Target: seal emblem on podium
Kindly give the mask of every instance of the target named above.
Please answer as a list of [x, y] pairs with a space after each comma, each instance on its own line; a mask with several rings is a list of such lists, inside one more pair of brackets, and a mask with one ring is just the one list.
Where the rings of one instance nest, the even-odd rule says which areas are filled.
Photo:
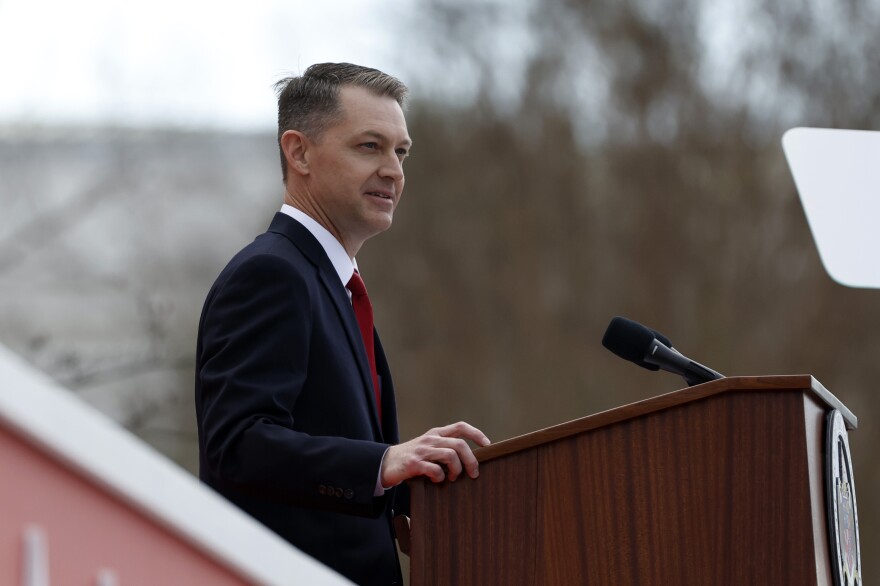
[[826, 471], [826, 505], [833, 580], [836, 586], [862, 586], [857, 506], [850, 451], [843, 417], [838, 410], [832, 410], [827, 416]]

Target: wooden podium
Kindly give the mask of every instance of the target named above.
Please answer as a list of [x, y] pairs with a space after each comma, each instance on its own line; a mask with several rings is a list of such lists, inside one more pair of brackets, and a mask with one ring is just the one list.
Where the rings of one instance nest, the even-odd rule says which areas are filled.
[[480, 463], [480, 478], [436, 485], [426, 480], [412, 481], [411, 585], [654, 585], [833, 584], [826, 516], [823, 454], [826, 411], [839, 409], [848, 428], [855, 429], [857, 417], [810, 375], [791, 376], [725, 378], [593, 415], [475, 450]]

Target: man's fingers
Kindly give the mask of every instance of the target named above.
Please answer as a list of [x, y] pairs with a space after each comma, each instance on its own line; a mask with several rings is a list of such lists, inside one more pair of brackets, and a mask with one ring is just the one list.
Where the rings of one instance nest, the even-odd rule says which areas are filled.
[[431, 429], [423, 435], [403, 444], [391, 447], [384, 458], [380, 475], [383, 486], [393, 486], [407, 479], [417, 476], [427, 476], [432, 482], [454, 481], [464, 472], [473, 479], [479, 476], [479, 464], [466, 440], [470, 440], [480, 445], [489, 445], [489, 440], [481, 431], [465, 422], [459, 422], [447, 426]]
[[461, 475], [463, 468], [462, 457], [457, 450], [457, 446], [454, 442], [459, 442], [467, 447], [462, 440], [458, 440], [434, 436], [432, 444], [419, 450], [416, 457], [422, 462], [429, 462], [444, 466], [449, 480], [454, 481], [457, 477]]
[[479, 464], [470, 447], [463, 439], [454, 438], [447, 438], [447, 441], [452, 442], [451, 446], [455, 449], [459, 459], [470, 477], [474, 478], [478, 477], [478, 472]]
[[449, 439], [448, 441], [452, 442], [453, 457], [457, 466], [456, 477], [461, 473], [463, 467], [471, 478], [476, 478], [478, 474], [478, 462], [472, 451], [466, 442], [461, 439]]
[[447, 472], [447, 476], [450, 481], [455, 481], [461, 474], [463, 468], [459, 453], [456, 449], [451, 448], [440, 449], [437, 461], [441, 462], [446, 466]]
[[421, 461], [415, 471], [416, 473], [412, 476], [425, 476], [435, 483], [440, 483], [447, 477], [442, 467], [438, 464], [427, 461]]
[[[441, 435], [426, 435], [421, 437], [432, 446], [446, 448], [452, 450], [444, 457], [443, 462], [449, 469], [449, 480], [453, 481], [462, 473], [462, 466], [471, 478], [477, 478], [479, 474], [478, 470], [479, 464], [470, 447], [465, 440], [458, 437], [445, 436]], [[432, 459], [437, 458], [439, 454], [427, 455], [427, 459]], [[455, 426], [447, 426], [447, 428], [452, 428]]]
[[481, 446], [488, 446], [491, 442], [483, 432], [466, 422], [461, 421], [439, 428], [435, 428], [427, 433], [435, 432], [438, 435], [446, 437], [456, 437], [470, 440]]

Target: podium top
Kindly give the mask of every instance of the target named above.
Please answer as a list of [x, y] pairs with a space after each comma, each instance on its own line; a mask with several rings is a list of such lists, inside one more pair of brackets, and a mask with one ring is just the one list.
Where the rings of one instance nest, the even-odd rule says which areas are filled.
[[474, 449], [474, 453], [480, 463], [511, 454], [516, 452], [623, 421], [714, 396], [737, 392], [808, 392], [831, 409], [837, 409], [842, 415], [847, 429], [857, 428], [857, 417], [838, 399], [811, 375], [729, 377], [682, 389], [612, 409], [502, 441], [486, 447]]

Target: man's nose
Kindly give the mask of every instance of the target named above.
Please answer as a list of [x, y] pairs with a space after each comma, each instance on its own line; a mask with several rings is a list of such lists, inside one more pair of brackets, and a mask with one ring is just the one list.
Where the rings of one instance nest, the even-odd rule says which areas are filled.
[[399, 181], [404, 179], [404, 174], [402, 166], [402, 162], [395, 152], [384, 158], [382, 167], [379, 170], [380, 176], [389, 178], [395, 181]]

